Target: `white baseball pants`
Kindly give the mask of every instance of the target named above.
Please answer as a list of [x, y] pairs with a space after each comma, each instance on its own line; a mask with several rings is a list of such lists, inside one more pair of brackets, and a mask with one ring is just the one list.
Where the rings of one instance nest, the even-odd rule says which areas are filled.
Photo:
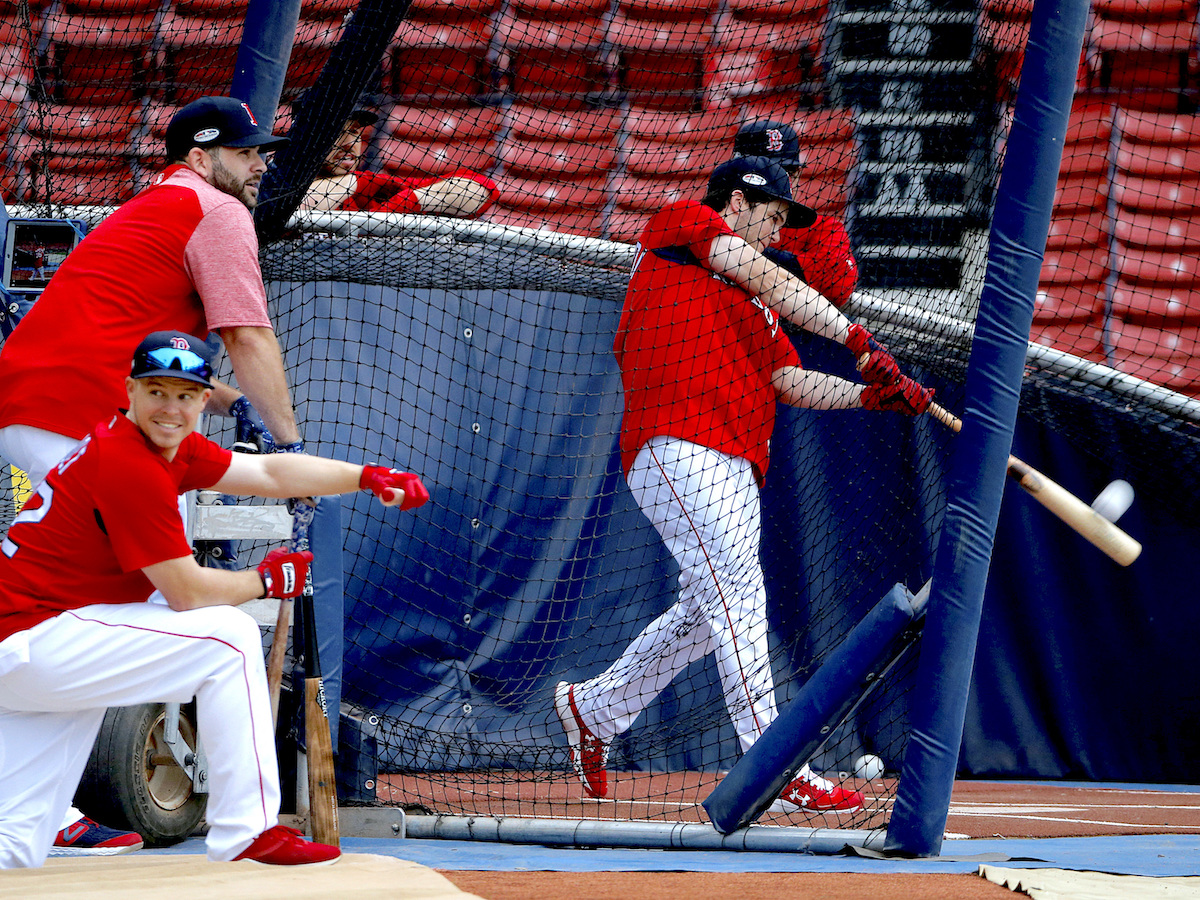
[[212, 861], [232, 860], [265, 830], [277, 824], [280, 796], [274, 737], [259, 629], [253, 618], [235, 607], [221, 606], [178, 612], [157, 604], [96, 604], [64, 613], [0, 642], [0, 868], [41, 866], [77, 787], [107, 707], [154, 702], [197, 702], [198, 728], [208, 756], [209, 784], [207, 854]]
[[761, 524], [759, 491], [750, 462], [686, 441], [661, 436], [651, 439], [639, 452], [626, 478], [631, 492], [664, 541], [680, 569], [677, 602], [643, 630], [618, 659], [603, 674], [575, 686], [575, 699], [581, 716], [597, 737], [606, 741], [628, 729], [640, 713], [689, 663], [714, 652], [727, 707], [744, 753], [776, 717], [773, 680], [769, 661], [764, 577], [759, 559]]

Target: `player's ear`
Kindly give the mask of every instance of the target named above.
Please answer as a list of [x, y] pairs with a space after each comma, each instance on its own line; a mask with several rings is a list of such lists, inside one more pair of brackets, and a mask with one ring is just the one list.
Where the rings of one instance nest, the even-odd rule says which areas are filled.
[[126, 376], [125, 381], [125, 385], [127, 396], [131, 403], [132, 403], [133, 396], [136, 383], [136, 380], [130, 376]]
[[212, 159], [209, 151], [197, 146], [193, 146], [184, 157], [185, 164], [203, 177], [207, 177], [211, 173], [212, 167]]

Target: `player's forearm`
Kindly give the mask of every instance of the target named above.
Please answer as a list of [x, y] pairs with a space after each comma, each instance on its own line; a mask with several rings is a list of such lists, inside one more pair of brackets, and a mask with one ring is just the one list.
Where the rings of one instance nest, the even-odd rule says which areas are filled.
[[328, 496], [353, 492], [359, 489], [363, 466], [305, 454], [277, 453], [265, 455], [233, 454], [226, 474], [212, 487], [222, 493], [267, 497], [280, 499], [304, 496]]
[[220, 334], [226, 346], [240, 388], [248, 398], [279, 445], [295, 443], [300, 438], [291, 403], [290, 392], [283, 366], [282, 357], [274, 332], [270, 328], [256, 327], [221, 328]]
[[490, 193], [486, 187], [473, 179], [465, 177], [451, 177], [425, 187], [414, 189], [413, 193], [423, 214], [465, 217], [475, 215], [489, 199]]
[[200, 567], [191, 556], [144, 567], [144, 572], [172, 609], [179, 611], [222, 605], [238, 605], [263, 596], [264, 589], [262, 579], [256, 570], [230, 571], [221, 569]]
[[230, 415], [230, 406], [242, 395], [238, 390], [223, 382], [213, 379], [213, 393], [204, 411], [211, 415], [226, 416]]
[[838, 410], [862, 408], [861, 395], [864, 385], [834, 375], [795, 367], [786, 367], [775, 371], [772, 381], [780, 401], [795, 407], [819, 410]]
[[725, 276], [759, 298], [762, 303], [778, 315], [813, 333], [844, 344], [851, 322], [822, 295], [786, 270], [768, 259], [737, 235], [720, 235], [711, 242], [708, 264], [713, 271]]

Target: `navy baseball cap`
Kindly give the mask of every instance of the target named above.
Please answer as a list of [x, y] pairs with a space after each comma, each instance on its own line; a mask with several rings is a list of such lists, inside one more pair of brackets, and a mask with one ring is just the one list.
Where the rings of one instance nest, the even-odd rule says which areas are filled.
[[709, 192], [737, 189], [756, 202], [767, 198], [786, 201], [790, 207], [785, 226], [791, 228], [807, 228], [816, 222], [817, 214], [812, 208], [793, 200], [790, 183], [787, 173], [777, 161], [763, 156], [738, 156], [716, 167], [709, 179]]
[[214, 367], [215, 347], [202, 339], [179, 331], [158, 331], [150, 334], [139, 344], [134, 354], [130, 374], [132, 378], [169, 377], [192, 381], [211, 389]]
[[172, 118], [166, 129], [165, 143], [168, 159], [179, 159], [186, 155], [192, 147], [208, 148], [218, 146], [237, 148], [256, 147], [263, 149], [273, 148], [287, 142], [288, 137], [273, 135], [270, 128], [261, 126], [247, 103], [230, 97], [208, 96], [196, 100], [181, 108]]
[[790, 125], [774, 121], [758, 121], [742, 125], [734, 139], [734, 157], [763, 156], [775, 160], [785, 167], [799, 167], [805, 165], [799, 154], [799, 140], [796, 132]]

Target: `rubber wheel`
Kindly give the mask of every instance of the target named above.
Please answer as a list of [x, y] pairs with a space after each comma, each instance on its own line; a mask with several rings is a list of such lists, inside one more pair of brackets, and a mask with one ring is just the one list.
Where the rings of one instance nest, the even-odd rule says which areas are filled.
[[[161, 702], [111, 709], [107, 712], [75, 797], [75, 804], [94, 819], [110, 827], [131, 830], [140, 834], [149, 846], [161, 846], [180, 842], [195, 831], [205, 812], [207, 795], [196, 793], [186, 772], [174, 762], [164, 738], [165, 706]], [[181, 708], [179, 720], [180, 737], [193, 750], [197, 746], [194, 703]]]

